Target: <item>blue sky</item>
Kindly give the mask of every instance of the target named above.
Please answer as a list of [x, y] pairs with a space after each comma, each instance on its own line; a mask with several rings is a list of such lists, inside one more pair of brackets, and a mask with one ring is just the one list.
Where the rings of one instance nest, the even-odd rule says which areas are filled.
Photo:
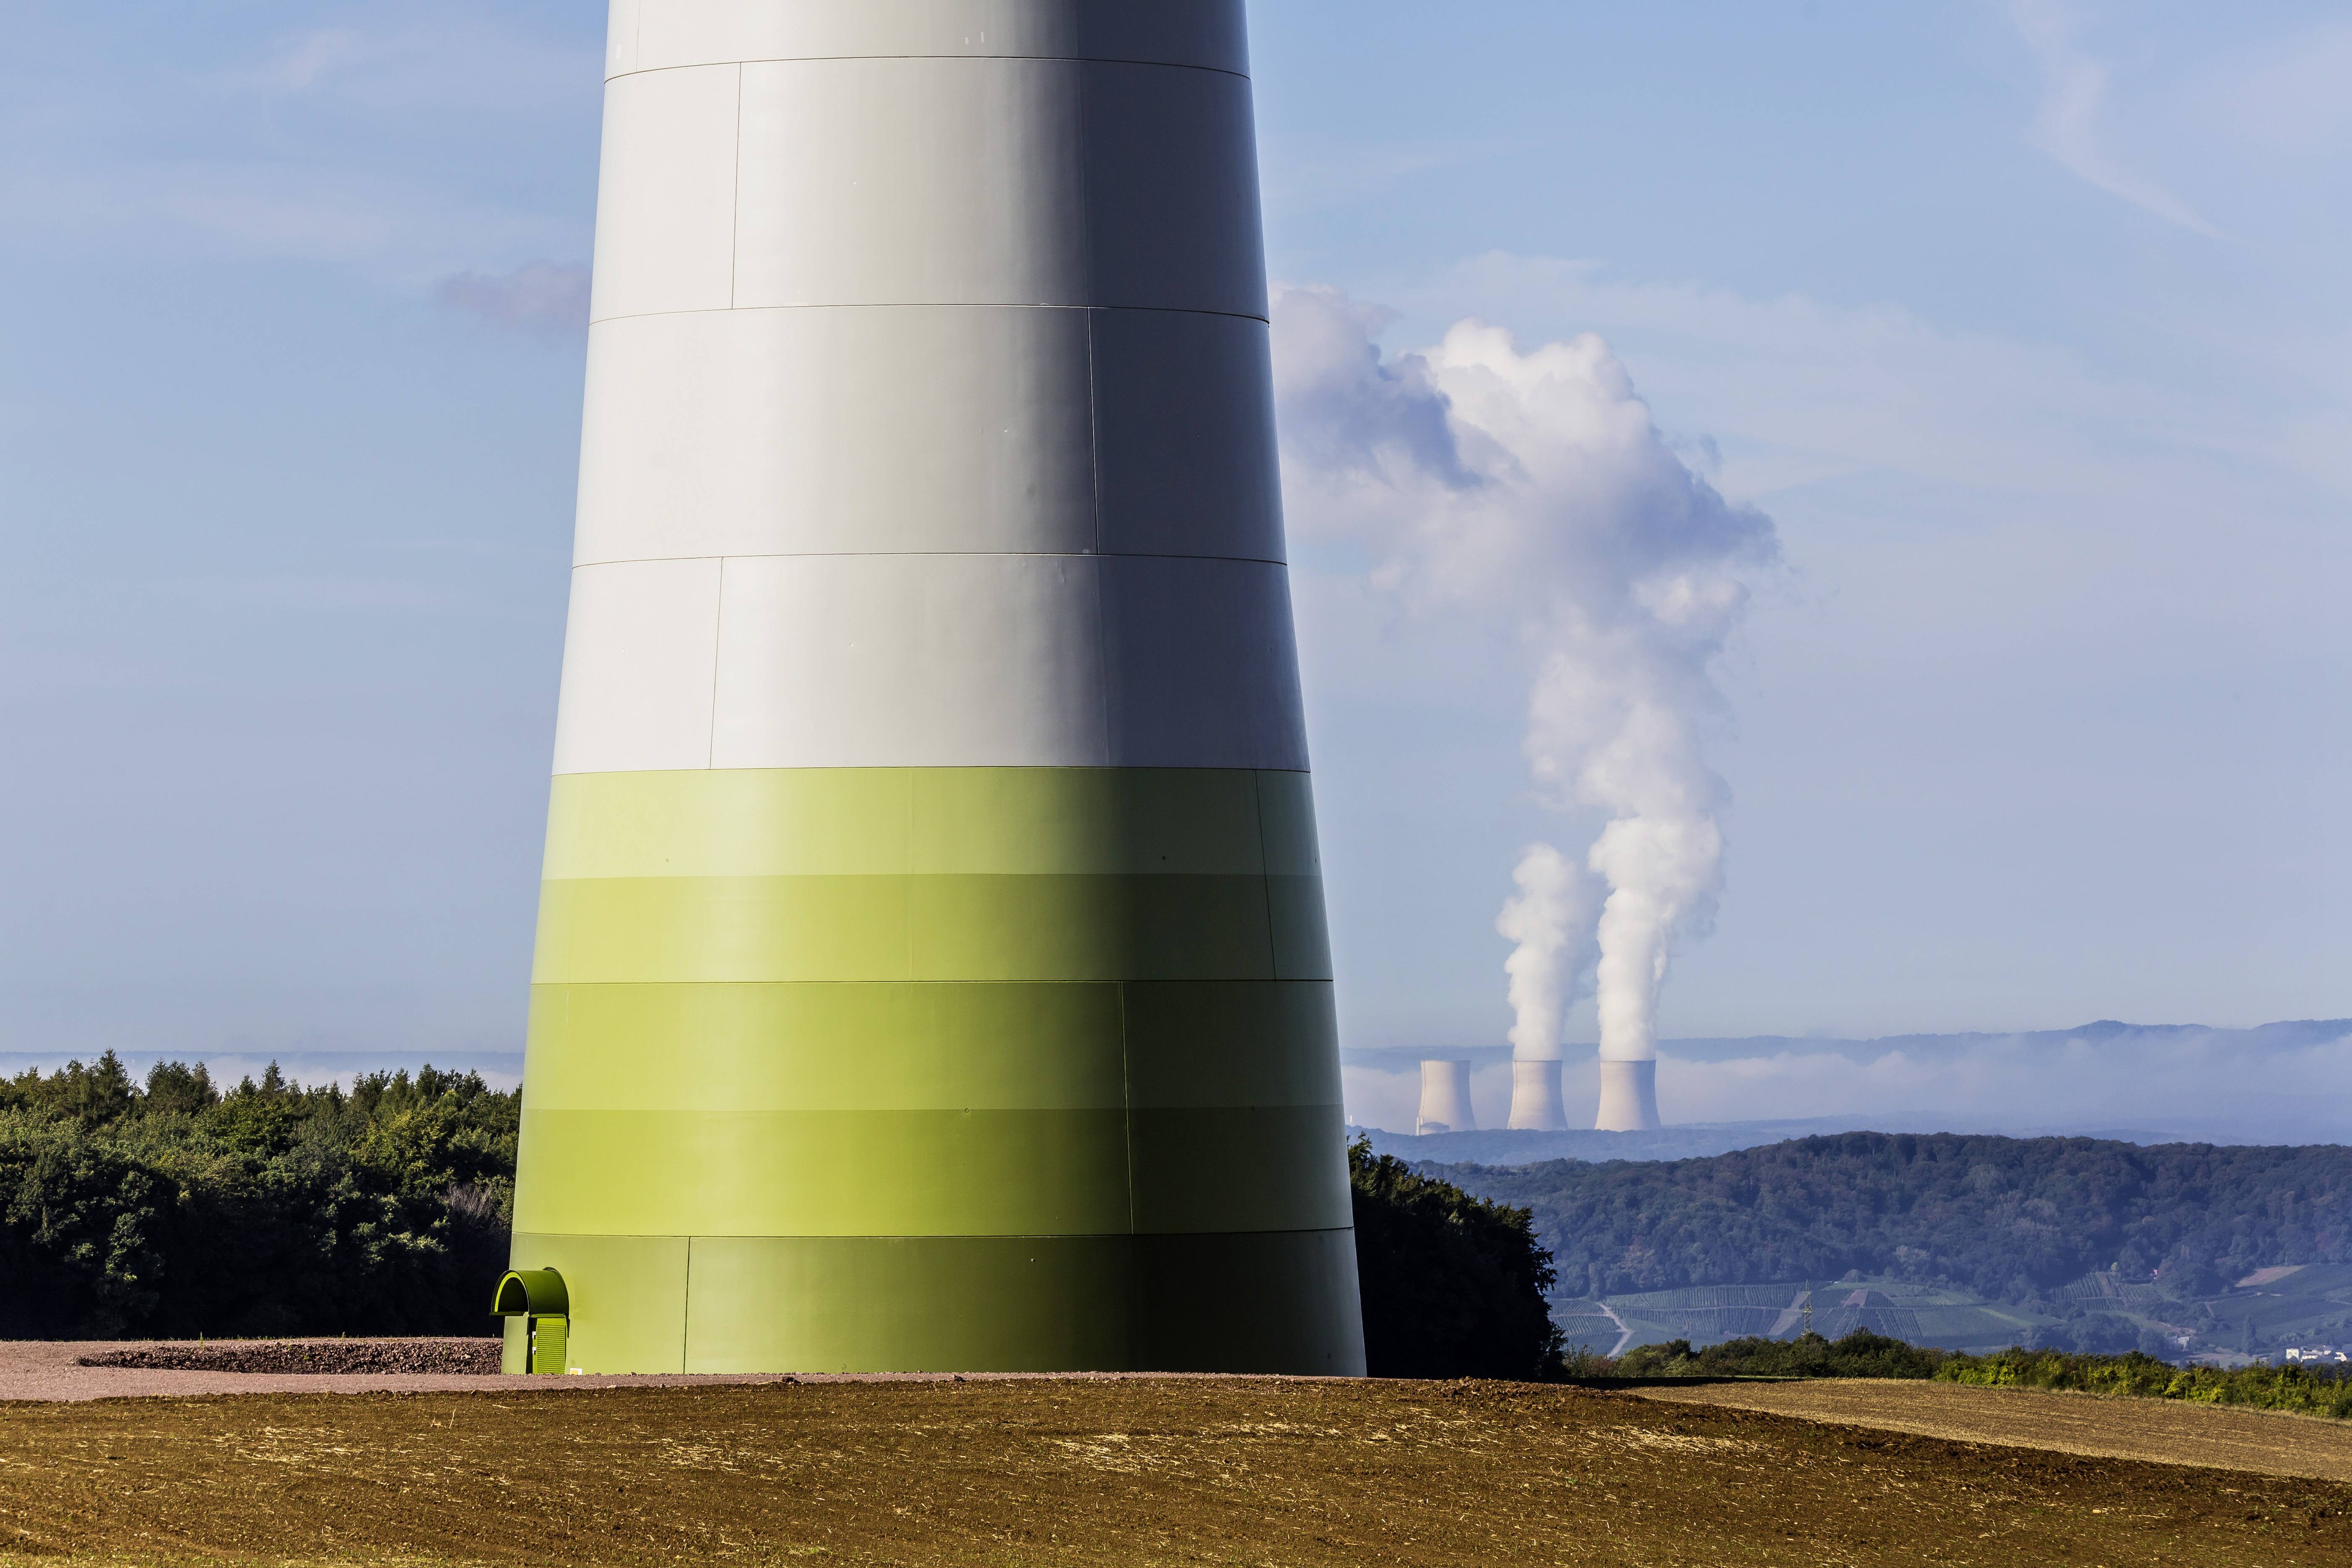
[[[1272, 273], [1392, 309], [1386, 346], [1413, 350], [1475, 315], [1534, 344], [1591, 331], [1607, 339], [1684, 459], [1776, 521], [1784, 554], [1717, 671], [1737, 722], [1714, 761], [1732, 787], [1727, 886], [1715, 931], [1677, 952], [1660, 1025], [1667, 1037], [2043, 1028], [2104, 1016], [2228, 1024], [2352, 1014], [2352, 636], [2343, 606], [2352, 554], [2351, 24], [2339, 6], [1683, 5], [1257, 0], [1253, 35]], [[583, 5], [15, 2], [0, 87], [0, 723], [1, 1051], [508, 1051], [520, 1041], [565, 587], [583, 348], [570, 314], [593, 219], [602, 24]], [[1349, 1043], [1368, 1048], [1495, 1045], [1509, 1022], [1495, 920], [1520, 847], [1550, 829], [1519, 751], [1526, 690], [1435, 626], [1391, 627], [1375, 658], [1328, 613], [1361, 563], [1307, 548], [1298, 563], [1307, 686]]]

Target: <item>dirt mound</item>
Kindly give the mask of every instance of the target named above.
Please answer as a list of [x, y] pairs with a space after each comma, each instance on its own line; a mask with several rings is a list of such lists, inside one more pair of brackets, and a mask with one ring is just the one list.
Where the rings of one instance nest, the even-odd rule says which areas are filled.
[[499, 1370], [501, 1342], [494, 1339], [447, 1338], [163, 1342], [134, 1345], [77, 1357], [82, 1366], [275, 1374], [299, 1373], [326, 1374], [378, 1373], [496, 1374]]

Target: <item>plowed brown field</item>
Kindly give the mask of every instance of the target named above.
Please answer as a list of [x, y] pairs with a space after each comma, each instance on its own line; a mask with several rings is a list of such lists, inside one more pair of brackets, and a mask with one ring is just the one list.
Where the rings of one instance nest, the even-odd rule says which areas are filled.
[[955, 1565], [1109, 1564], [2352, 1564], [2352, 1489], [2337, 1484], [1871, 1433], [1744, 1410], [1527, 1385], [1213, 1380], [1033, 1380], [145, 1399], [0, 1406], [0, 1551], [31, 1562], [606, 1564], [815, 1562]]
[[1745, 1383], [1640, 1390], [1645, 1397], [1742, 1408], [1950, 1439], [2352, 1482], [2352, 1423], [2242, 1408], [2032, 1390], [1885, 1380], [1831, 1379], [1786, 1383]]

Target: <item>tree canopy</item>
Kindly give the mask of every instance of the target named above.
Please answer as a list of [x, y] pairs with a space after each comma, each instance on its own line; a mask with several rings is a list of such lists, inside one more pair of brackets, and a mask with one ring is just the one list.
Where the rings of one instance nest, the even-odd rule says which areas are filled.
[[424, 1070], [362, 1076], [350, 1089], [289, 1084], [276, 1067], [222, 1093], [202, 1065], [159, 1064], [139, 1084], [110, 1051], [95, 1063], [0, 1080], [0, 1337], [178, 1337], [208, 1334], [488, 1333], [488, 1287], [504, 1265], [520, 1095], [490, 1089], [478, 1075]]
[[1402, 1160], [1372, 1154], [1368, 1141], [1360, 1140], [1349, 1151], [1369, 1370], [1375, 1376], [1444, 1378], [1468, 1376], [1539, 1380], [1558, 1373], [1563, 1342], [1543, 1300], [1555, 1282], [1550, 1257], [1537, 1241], [1528, 1211], [1473, 1196], [1453, 1183], [1417, 1173]]

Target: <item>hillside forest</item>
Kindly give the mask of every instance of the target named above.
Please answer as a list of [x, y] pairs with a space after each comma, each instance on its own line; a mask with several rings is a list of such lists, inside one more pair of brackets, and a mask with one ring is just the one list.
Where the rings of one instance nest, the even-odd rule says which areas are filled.
[[[1557, 1161], [1518, 1168], [1427, 1167], [1470, 1191], [1528, 1211], [1560, 1277], [1554, 1301], [1607, 1300], [1620, 1319], [1638, 1310], [1684, 1334], [1720, 1322], [1729, 1334], [1793, 1331], [1781, 1302], [1885, 1304], [1839, 1320], [1827, 1332], [1862, 1326], [1948, 1344], [2014, 1341], [2082, 1352], [2253, 1352], [2300, 1341], [2340, 1341], [2352, 1327], [2352, 1148], [2134, 1144], [2089, 1139], [1853, 1133], [1796, 1140], [1702, 1159], [1649, 1163]], [[1904, 1331], [1916, 1321], [1962, 1327], [1970, 1300], [1984, 1326], [1946, 1337]], [[1792, 1281], [1861, 1287], [1791, 1293]]]

